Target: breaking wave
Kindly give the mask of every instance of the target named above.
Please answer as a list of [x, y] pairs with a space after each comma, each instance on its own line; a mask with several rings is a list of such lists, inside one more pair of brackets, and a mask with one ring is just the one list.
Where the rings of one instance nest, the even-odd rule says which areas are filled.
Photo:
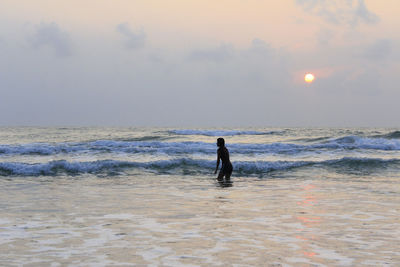
[[[129, 141], [107, 140], [97, 140], [99, 141], [76, 143], [38, 143], [15, 145], [0, 145], [0, 155], [48, 155], [74, 153], [124, 153], [135, 154], [139, 153], [152, 154], [180, 155], [183, 154], [215, 154], [217, 148], [214, 143], [198, 142], [173, 142], [151, 141]], [[353, 150], [358, 149], [396, 151], [400, 149], [400, 140], [380, 138], [372, 138], [353, 136], [346, 136], [341, 138], [331, 139], [321, 139], [317, 142], [311, 143], [307, 142], [298, 144], [296, 143], [285, 143], [253, 144], [231, 143], [227, 145], [228, 149], [233, 153], [238, 154], [296, 154], [306, 152], [320, 152], [323, 150]]]
[[371, 138], [355, 136], [346, 136], [344, 137], [329, 140], [322, 143], [313, 145], [313, 147], [317, 148], [336, 149], [361, 149], [382, 150], [400, 150], [400, 140], [394, 140], [383, 138]]
[[[122, 174], [126, 171], [132, 169], [140, 169], [161, 174], [177, 174], [181, 175], [190, 174], [201, 174], [206, 175], [210, 174], [215, 166], [215, 161], [205, 160], [199, 160], [183, 158], [155, 161], [147, 162], [140, 162], [109, 160], [102, 160], [87, 162], [69, 162], [65, 160], [53, 161], [45, 163], [0, 162], [0, 176], [45, 176], [70, 175], [78, 175], [87, 173], [96, 174]], [[235, 176], [264, 176], [274, 171], [284, 171], [297, 168], [306, 167], [322, 167], [333, 168], [337, 171], [346, 172], [361, 171], [375, 171], [389, 167], [400, 167], [400, 159], [359, 158], [352, 158], [347, 157], [339, 159], [322, 161], [253, 161], [241, 161], [233, 162]]]
[[[74, 153], [124, 153], [137, 154], [137, 153], [174, 155], [200, 153], [201, 154], [215, 154], [217, 148], [214, 143], [198, 142], [173, 142], [151, 141], [129, 141], [107, 140], [100, 140], [96, 141], [79, 143], [38, 143], [14, 145], [0, 145], [0, 155], [48, 155]], [[231, 143], [227, 145], [228, 149], [233, 153], [238, 154], [294, 154], [306, 152], [319, 152], [322, 150], [338, 150], [336, 149], [351, 150], [358, 149], [396, 151], [400, 149], [400, 140], [380, 138], [369, 138], [353, 136], [346, 136], [341, 138], [331, 139], [321, 139], [320, 142], [300, 144], [292, 143], [283, 143], [253, 144]]]
[[373, 136], [371, 137], [378, 138], [395, 139], [400, 139], [400, 131], [394, 131], [386, 134], [376, 135]]

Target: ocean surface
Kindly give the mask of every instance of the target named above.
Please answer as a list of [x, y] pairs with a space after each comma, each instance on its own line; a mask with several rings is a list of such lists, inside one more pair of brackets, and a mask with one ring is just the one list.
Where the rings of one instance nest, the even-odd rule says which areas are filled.
[[[400, 266], [400, 129], [362, 128], [206, 128], [74, 128], [0, 127], [0, 266], [7, 266], [276, 266]], [[214, 174], [218, 136], [225, 139], [234, 168], [231, 181], [219, 183]]]

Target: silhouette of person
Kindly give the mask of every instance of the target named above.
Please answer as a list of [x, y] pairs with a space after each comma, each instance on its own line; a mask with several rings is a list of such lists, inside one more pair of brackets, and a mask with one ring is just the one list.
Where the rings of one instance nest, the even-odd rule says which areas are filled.
[[225, 140], [222, 138], [218, 138], [217, 141], [217, 146], [219, 147], [217, 151], [217, 161], [216, 165], [215, 174], [217, 173], [220, 161], [221, 159], [222, 163], [221, 169], [217, 178], [219, 182], [223, 181], [224, 176], [226, 180], [229, 181], [233, 170], [233, 167], [230, 161], [228, 149], [225, 146]]

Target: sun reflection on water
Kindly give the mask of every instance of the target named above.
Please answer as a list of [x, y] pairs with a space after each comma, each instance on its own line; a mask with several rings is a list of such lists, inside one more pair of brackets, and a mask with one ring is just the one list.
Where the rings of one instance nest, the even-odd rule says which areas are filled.
[[319, 213], [316, 209], [319, 199], [315, 195], [316, 186], [312, 184], [308, 184], [300, 187], [301, 200], [297, 202], [298, 207], [302, 210], [299, 212], [303, 215], [297, 216], [296, 219], [303, 227], [298, 229], [299, 233], [295, 238], [301, 240], [301, 249], [300, 253], [306, 256], [306, 257], [313, 258], [319, 254], [313, 251], [311, 245], [319, 238], [314, 231], [314, 228], [321, 224], [322, 218], [319, 216], [314, 215]]

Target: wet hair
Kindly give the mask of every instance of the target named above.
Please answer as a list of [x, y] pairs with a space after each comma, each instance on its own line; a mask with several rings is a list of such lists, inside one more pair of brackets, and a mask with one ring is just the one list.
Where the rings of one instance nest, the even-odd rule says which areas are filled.
[[223, 147], [225, 144], [225, 140], [222, 138], [218, 138], [217, 141], [217, 146], [219, 147]]

